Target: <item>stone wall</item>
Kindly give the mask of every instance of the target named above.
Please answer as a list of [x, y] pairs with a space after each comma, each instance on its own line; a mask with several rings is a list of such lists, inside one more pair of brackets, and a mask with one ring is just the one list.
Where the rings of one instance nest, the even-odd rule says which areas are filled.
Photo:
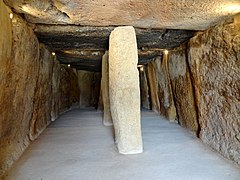
[[150, 90], [150, 95], [151, 109], [156, 112], [160, 112], [160, 105], [158, 95], [158, 80], [156, 72], [157, 71], [156, 67], [156, 63], [153, 62], [155, 61], [150, 61], [152, 62], [148, 63], [147, 68], [147, 78]]
[[101, 74], [97, 72], [92, 72], [88, 71], [78, 70], [78, 80], [80, 91], [80, 105], [79, 103], [80, 108], [93, 107], [97, 108], [99, 100], [100, 91], [101, 81]]
[[198, 108], [199, 122], [201, 127], [200, 138], [207, 144], [224, 155], [226, 157], [240, 164], [240, 17], [238, 16], [232, 21], [226, 22], [219, 25], [202, 33], [200, 33], [190, 40], [189, 46], [188, 59], [194, 85], [195, 86], [196, 102]]
[[239, 15], [206, 31], [198, 33], [189, 41], [187, 47], [184, 45], [170, 52], [168, 62], [162, 58], [158, 57], [153, 61], [148, 64], [148, 74], [147, 78], [149, 82], [151, 102], [152, 109], [169, 118], [169, 110], [174, 109], [175, 103], [177, 114], [177, 118], [180, 125], [191, 130], [207, 144], [214, 149], [219, 152], [224, 156], [240, 164], [240, 17]]
[[162, 57], [164, 58], [158, 57], [153, 61], [148, 64], [148, 78], [150, 86], [151, 105], [152, 109], [153, 110], [160, 113], [160, 114], [164, 116], [171, 121], [175, 121], [176, 117], [176, 111], [175, 107], [172, 93], [171, 86], [168, 69], [168, 64], [167, 57]]
[[177, 49], [176, 49], [170, 53], [169, 62], [169, 72], [170, 76], [173, 95], [177, 112], [177, 118], [180, 125], [189, 129], [192, 131], [198, 136], [199, 130], [198, 118], [197, 113], [195, 100], [194, 93], [194, 89], [191, 80], [191, 78], [187, 61], [186, 56], [186, 46], [184, 46]]
[[146, 74], [147, 68], [144, 66], [143, 66], [139, 68], [139, 74], [140, 84], [141, 100], [141, 107], [148, 109], [150, 109], [150, 103], [149, 90], [147, 78], [147, 72]]
[[103, 123], [105, 126], [109, 126], [113, 125], [113, 123], [110, 108], [110, 102], [109, 85], [109, 53], [107, 50], [104, 55], [102, 57], [102, 79], [101, 83], [102, 87], [102, 93], [103, 111]]
[[12, 21], [9, 17], [10, 10], [0, 0], [0, 25], [1, 23], [0, 33], [0, 106], [0, 177], [19, 157], [28, 146], [31, 140], [35, 139], [43, 130], [50, 123], [51, 119], [55, 119], [61, 112], [67, 109], [72, 105], [74, 101], [79, 101], [71, 91], [78, 91], [77, 78], [73, 71], [58, 64], [52, 55], [43, 45], [39, 44], [31, 28], [21, 18], [14, 14]]
[[103, 111], [104, 110], [103, 99], [103, 91], [102, 93], [103, 90], [102, 79], [100, 85], [100, 91], [99, 89], [100, 93], [99, 91], [99, 97], [97, 110], [99, 111]]

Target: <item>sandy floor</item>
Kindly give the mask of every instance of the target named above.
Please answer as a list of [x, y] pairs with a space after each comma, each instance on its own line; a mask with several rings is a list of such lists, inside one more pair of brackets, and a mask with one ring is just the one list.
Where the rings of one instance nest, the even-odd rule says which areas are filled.
[[147, 111], [142, 111], [142, 129], [144, 144], [144, 153], [136, 155], [122, 155], [118, 153], [114, 145], [112, 128], [103, 126], [101, 120], [101, 113], [90, 109], [86, 110], [75, 109], [63, 115], [55, 122], [51, 124], [37, 140], [33, 142], [17, 163], [13, 167], [10, 172], [7, 179], [14, 180], [240, 180], [240, 168], [210, 150], [191, 134], [176, 124], [170, 123], [153, 112]]

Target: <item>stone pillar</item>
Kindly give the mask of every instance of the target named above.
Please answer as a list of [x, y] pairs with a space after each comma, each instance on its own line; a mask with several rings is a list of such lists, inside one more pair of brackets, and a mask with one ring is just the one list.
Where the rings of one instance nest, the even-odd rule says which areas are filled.
[[108, 51], [106, 51], [102, 58], [102, 92], [103, 104], [104, 110], [103, 119], [103, 123], [105, 126], [109, 126], [113, 125], [112, 118], [110, 110], [110, 106], [109, 89], [109, 72]]
[[159, 113], [160, 109], [160, 104], [158, 94], [158, 80], [156, 70], [157, 72], [156, 67], [156, 63], [153, 61], [152, 61], [148, 63], [147, 68], [148, 68], [147, 71], [147, 76], [149, 84], [150, 94], [151, 105], [151, 109], [155, 112]]
[[141, 153], [143, 150], [141, 130], [140, 117], [140, 98], [139, 77], [138, 68], [137, 70], [138, 56], [137, 45], [135, 32], [133, 27], [129, 26], [124, 27], [118, 27], [114, 29], [111, 33], [110, 37], [109, 52], [109, 93], [110, 97], [111, 111], [115, 132], [115, 141], [119, 151], [122, 154], [132, 154]]
[[[168, 119], [170, 122], [174, 122], [176, 118], [176, 111], [175, 104], [174, 102], [172, 89], [171, 84], [169, 73], [168, 61], [169, 59], [169, 54], [165, 52], [163, 55], [163, 59], [165, 75], [166, 87], [168, 87], [164, 90], [169, 92], [165, 93], [163, 94], [165, 94], [169, 97], [168, 98], [167, 102], [169, 103], [168, 106], [169, 107], [164, 107], [166, 110], [166, 115]], [[164, 104], [166, 104], [165, 102]]]

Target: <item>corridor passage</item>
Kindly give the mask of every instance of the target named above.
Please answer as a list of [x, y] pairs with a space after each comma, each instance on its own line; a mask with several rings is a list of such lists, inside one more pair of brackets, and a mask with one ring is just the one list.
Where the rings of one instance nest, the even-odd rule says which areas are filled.
[[222, 158], [222, 157], [205, 146], [193, 135], [175, 123], [171, 123], [150, 111], [142, 110], [142, 129], [144, 145], [144, 153], [136, 155], [122, 155], [118, 153], [114, 144], [112, 127], [104, 127], [102, 124], [101, 112], [90, 109], [83, 110], [75, 109], [64, 114], [56, 121], [51, 124], [36, 141], [33, 142], [20, 159], [12, 168], [6, 179], [15, 180], [240, 180], [240, 169], [229, 161]]

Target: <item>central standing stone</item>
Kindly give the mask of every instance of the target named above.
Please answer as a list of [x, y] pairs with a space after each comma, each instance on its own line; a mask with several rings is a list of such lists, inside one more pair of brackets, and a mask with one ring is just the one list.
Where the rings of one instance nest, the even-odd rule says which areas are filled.
[[140, 97], [139, 78], [139, 74], [137, 69], [138, 57], [137, 45], [135, 32], [134, 28], [130, 26], [124, 27], [118, 27], [113, 30], [110, 35], [109, 54], [109, 91], [111, 111], [115, 132], [115, 141], [117, 145], [119, 152], [123, 154], [132, 154], [141, 153], [143, 150], [141, 130], [140, 117]]

